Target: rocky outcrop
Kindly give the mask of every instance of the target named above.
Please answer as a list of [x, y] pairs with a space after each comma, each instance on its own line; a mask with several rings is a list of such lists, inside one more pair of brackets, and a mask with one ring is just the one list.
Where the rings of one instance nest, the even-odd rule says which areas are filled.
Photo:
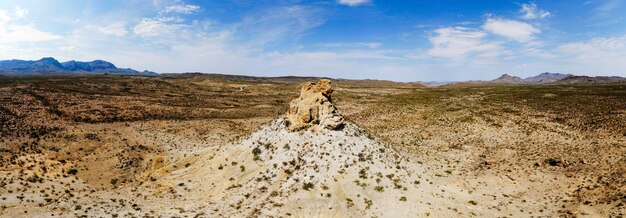
[[[420, 211], [419, 202], [424, 194], [420, 192], [425, 186], [418, 187], [414, 182], [419, 179], [416, 166], [409, 162], [408, 158], [398, 153], [389, 144], [376, 142], [355, 125], [346, 121], [339, 130], [307, 128], [297, 132], [287, 131], [286, 119], [280, 118], [263, 126], [248, 138], [236, 144], [227, 146], [217, 154], [213, 153], [199, 156], [212, 158], [201, 158], [183, 171], [174, 172], [163, 177], [156, 177], [158, 184], [177, 184], [184, 183], [184, 187], [173, 185], [173, 189], [180, 193], [183, 188], [194, 188], [175, 201], [176, 205], [185, 202], [202, 202], [200, 203], [186, 203], [185, 211], [210, 211], [209, 217], [280, 217], [290, 213], [292, 217], [415, 217], [415, 211]], [[168, 209], [180, 206], [168, 205]], [[158, 186], [158, 191], [167, 190]], [[404, 196], [407, 201], [399, 200]]]
[[299, 97], [291, 102], [287, 116], [289, 130], [294, 131], [304, 129], [314, 125], [318, 125], [328, 129], [336, 129], [342, 126], [344, 122], [343, 118], [339, 113], [337, 109], [332, 102], [331, 95], [333, 91], [330, 80], [322, 79], [315, 83], [305, 83], [301, 85], [301, 92]]

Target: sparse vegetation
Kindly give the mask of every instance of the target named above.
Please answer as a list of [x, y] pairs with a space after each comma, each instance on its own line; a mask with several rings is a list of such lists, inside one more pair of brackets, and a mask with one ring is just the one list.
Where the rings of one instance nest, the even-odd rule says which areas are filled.
[[78, 173], [78, 169], [74, 168], [71, 168], [67, 170], [67, 174], [74, 175], [76, 175]]
[[366, 205], [365, 209], [367, 210], [370, 209], [373, 204], [372, 200], [367, 198], [364, 198], [364, 202]]
[[[208, 166], [215, 175], [224, 175], [223, 185], [212, 180], [202, 188], [241, 191], [244, 201], [271, 196], [268, 206], [291, 212], [281, 199], [291, 195], [290, 190], [278, 192], [271, 186], [285, 176], [295, 183], [294, 189], [302, 189], [330, 201], [354, 198], [345, 201], [351, 209], [382, 210], [377, 198], [367, 199], [363, 193], [381, 195], [392, 195], [391, 199], [467, 216], [473, 215], [462, 207], [426, 204], [429, 197], [450, 197], [453, 193], [441, 181], [468, 179], [481, 185], [467, 184], [469, 196], [496, 196], [494, 201], [509, 205], [496, 207], [473, 200], [467, 201], [468, 206], [501, 216], [585, 216], [568, 208], [600, 208], [618, 216], [624, 207], [622, 201], [625, 188], [622, 138], [626, 135], [626, 125], [623, 121], [626, 91], [623, 84], [608, 85], [490, 86], [449, 86], [437, 88], [401, 87], [373, 88], [369, 85], [339, 81], [341, 90], [333, 96], [346, 119], [364, 129], [370, 138], [388, 143], [388, 147], [371, 149], [371, 153], [353, 153], [355, 162], [348, 161], [342, 168], [331, 168], [338, 178], [301, 177], [301, 172], [326, 172], [322, 165], [297, 159], [269, 165], [273, 170], [242, 179], [236, 176], [241, 172], [257, 173], [257, 165], [277, 159], [277, 152], [295, 153], [301, 145], [296, 143], [259, 143], [244, 150], [253, 154], [253, 160], [220, 156], [224, 149], [207, 156], [198, 156], [198, 150], [213, 146], [229, 145], [249, 136], [258, 126], [284, 114], [293, 95], [284, 95], [286, 89], [295, 90], [296, 82], [239, 81], [207, 76], [180, 76], [147, 78], [110, 76], [44, 78], [0, 78], [0, 172], [0, 189], [6, 190], [1, 201], [8, 206], [1, 213], [16, 212], [8, 203], [13, 200], [26, 207], [47, 208], [58, 207], [53, 214], [58, 217], [105, 213], [112, 217], [160, 216], [160, 211], [151, 207], [150, 201], [182, 202], [199, 189], [197, 183], [205, 182], [192, 179], [174, 180], [170, 176]], [[393, 163], [383, 171], [362, 167], [397, 151], [409, 157], [413, 155], [425, 172], [417, 172], [418, 177], [403, 177], [404, 165]], [[525, 196], [537, 196], [537, 190], [543, 190], [535, 205], [519, 199], [513, 189], [490, 189], [500, 184], [485, 179], [495, 175], [505, 181], [525, 185]], [[351, 177], [346, 185], [362, 187], [360, 195], [338, 195], [334, 182], [343, 182], [340, 177]], [[228, 214], [228, 210], [239, 210], [258, 215], [243, 202], [207, 214]], [[325, 141], [310, 146], [329, 146], [322, 143], [337, 143], [342, 150], [355, 145], [349, 142]], [[145, 187], [155, 187], [164, 192], [161, 199], [146, 192]], [[332, 153], [319, 153], [320, 160], [344, 158]], [[153, 166], [151, 161], [161, 154], [167, 161]], [[433, 210], [418, 212], [416, 216], [441, 215]], [[527, 178], [539, 172], [545, 175], [546, 180], [537, 178], [530, 182]], [[181, 217], [200, 213], [180, 208]], [[254, 182], [253, 193], [241, 184], [232, 183]], [[87, 204], [92, 196], [98, 198], [98, 204]], [[126, 188], [113, 190], [107, 189], [122, 184]], [[557, 189], [544, 183], [559, 183]], [[188, 143], [180, 137], [200, 142]], [[242, 93], [237, 89], [240, 85], [246, 88]], [[411, 195], [413, 191], [429, 195]], [[27, 215], [37, 216], [35, 209]]]
[[348, 198], [346, 200], [347, 207], [349, 208], [354, 206], [354, 203], [352, 199]]
[[309, 191], [314, 188], [314, 184], [309, 182], [305, 182], [303, 185], [303, 189], [307, 191]]

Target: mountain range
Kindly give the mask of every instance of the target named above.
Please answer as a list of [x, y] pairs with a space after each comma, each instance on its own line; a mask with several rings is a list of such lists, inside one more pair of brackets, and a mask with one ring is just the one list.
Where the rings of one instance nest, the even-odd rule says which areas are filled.
[[512, 76], [508, 74], [504, 74], [498, 78], [489, 82], [493, 83], [499, 83], [522, 84], [542, 84], [551, 83], [570, 77], [575, 76], [571, 74], [567, 74], [553, 73], [546, 72], [535, 76], [525, 78], [525, 79], [516, 76]]
[[55, 59], [50, 57], [46, 57], [39, 60], [6, 60], [0, 61], [0, 75], [22, 76], [23, 75], [50, 75], [73, 74], [113, 74], [136, 75], [158, 75], [157, 73], [149, 71], [139, 71], [128, 68], [119, 68], [109, 62], [101, 60], [96, 60], [89, 62], [74, 61], [60, 62]]
[[523, 79], [516, 76], [512, 76], [508, 74], [504, 74], [498, 78], [490, 81], [482, 82], [481, 83], [511, 84], [578, 84], [605, 83], [609, 83], [626, 82], [626, 78], [614, 76], [598, 76], [594, 77], [586, 76], [578, 76], [570, 74], [566, 74], [554, 73], [545, 72], [535, 76], [529, 77]]
[[[4, 60], [0, 61], [0, 76], [57, 75], [88, 74], [106, 74], [155, 76], [159, 75], [168, 76], [191, 76], [195, 75], [194, 73], [176, 74], [160, 74], [149, 71], [139, 71], [128, 68], [118, 68], [112, 63], [101, 60], [96, 60], [88, 62], [77, 61], [73, 60], [65, 62], [60, 62], [50, 56], [39, 60]], [[583, 84], [616, 83], [626, 82], [626, 78], [614, 76], [597, 76], [595, 77], [556, 73], [545, 72], [532, 77], [522, 78], [508, 74], [504, 74], [496, 79], [488, 81], [439, 82], [424, 82], [400, 83], [408, 86], [415, 85], [433, 87], [450, 85], [493, 84]], [[306, 81], [314, 79], [319, 77], [294, 77], [290, 76], [278, 77], [263, 77], [231, 75], [209, 74], [215, 76], [252, 80], [263, 80], [283, 82], [288, 81]], [[389, 81], [379, 80], [366, 80], [374, 86], [387, 86], [390, 84], [400, 84]], [[339, 79], [333, 79], [345, 83], [349, 83], [353, 80]], [[204, 74], [197, 73], [199, 76]]]
[[568, 74], [566, 74], [545, 72], [534, 76], [523, 78], [507, 74], [504, 74], [497, 78], [492, 80], [476, 80], [452, 82], [414, 82], [414, 83], [428, 87], [440, 87], [461, 86], [484, 85], [539, 85], [562, 84], [598, 84], [621, 83], [626, 83], [626, 78], [615, 76], [583, 76]]

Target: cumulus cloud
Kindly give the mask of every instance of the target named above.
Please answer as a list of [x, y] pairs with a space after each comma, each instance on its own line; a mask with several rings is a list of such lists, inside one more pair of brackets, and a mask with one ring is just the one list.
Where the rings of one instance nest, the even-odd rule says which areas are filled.
[[434, 57], [442, 57], [456, 59], [462, 59], [471, 54], [476, 54], [480, 56], [494, 56], [500, 53], [501, 49], [500, 43], [494, 42], [487, 42], [484, 38], [488, 35], [485, 32], [474, 29], [459, 27], [450, 27], [446, 28], [442, 28], [435, 30], [436, 35], [429, 38], [429, 40], [433, 46], [432, 48], [427, 51], [428, 55]]
[[144, 18], [133, 28], [133, 32], [138, 35], [143, 37], [166, 36], [174, 34], [180, 29], [187, 26], [183, 24], [174, 23], [179, 19], [168, 17], [165, 18]]
[[14, 11], [14, 14], [16, 18], [21, 18], [25, 17], [28, 13], [28, 10], [22, 8], [18, 6]]
[[363, 5], [371, 3], [371, 0], [338, 0], [338, 3], [343, 5], [352, 6], [356, 6]]
[[46, 41], [61, 39], [62, 37], [55, 34], [50, 33], [39, 30], [32, 25], [0, 25], [0, 44], [7, 43], [29, 42]]
[[97, 28], [98, 31], [106, 35], [116, 36], [121, 37], [126, 36], [128, 32], [128, 31], [126, 26], [127, 25], [121, 22], [116, 22], [118, 23], [113, 23], [108, 25]]
[[18, 7], [11, 13], [4, 11], [0, 10], [0, 44], [8, 44], [24, 42], [34, 42], [55, 40], [61, 38], [61, 36], [43, 31], [40, 30], [32, 24], [13, 24], [12, 22], [13, 20], [23, 18], [27, 13], [27, 11]]
[[529, 4], [522, 4], [522, 8], [520, 10], [523, 19], [541, 19], [546, 18], [551, 16], [551, 13], [547, 11], [538, 8], [536, 4], [535, 3], [531, 3]]
[[491, 18], [488, 18], [481, 28], [491, 33], [495, 34], [524, 43], [528, 42], [534, 39], [534, 35], [540, 33], [541, 31], [530, 24], [524, 22], [512, 20]]
[[570, 67], [572, 72], [578, 72], [586, 74], [599, 74], [603, 73], [614, 74], [618, 73], [623, 75], [626, 68], [626, 62], [623, 61], [626, 57], [626, 35], [618, 37], [598, 37], [585, 41], [567, 43], [560, 46], [556, 49], [561, 60], [564, 61], [563, 66]]
[[573, 55], [579, 56], [583, 56], [586, 58], [593, 56], [597, 56], [600, 57], [616, 55], [621, 56], [626, 55], [626, 36], [622, 36], [620, 37], [608, 37], [610, 38], [597, 37], [585, 42], [574, 42], [565, 44], [560, 46], [559, 49], [562, 52]]
[[162, 13], [174, 13], [187, 14], [191, 14], [200, 10], [200, 7], [196, 5], [184, 4], [181, 4], [177, 5], [173, 5], [165, 7], [162, 11]]
[[7, 22], [10, 20], [11, 20], [11, 16], [9, 16], [9, 14], [5, 11], [0, 10], [0, 24]]

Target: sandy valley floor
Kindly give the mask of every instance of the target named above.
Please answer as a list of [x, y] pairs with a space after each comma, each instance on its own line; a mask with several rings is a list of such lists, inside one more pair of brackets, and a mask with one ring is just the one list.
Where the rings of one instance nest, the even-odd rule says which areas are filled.
[[334, 102], [351, 126], [340, 131], [311, 130], [295, 133], [284, 132], [278, 119], [287, 111], [289, 101], [298, 96], [298, 84], [311, 78], [258, 78], [196, 75], [149, 77], [111, 76], [0, 78], [0, 216], [5, 217], [111, 217], [142, 216], [185, 217], [247, 216], [302, 217], [314, 216], [395, 217], [530, 217], [557, 216], [622, 217], [626, 211], [626, 84], [594, 85], [494, 86], [479, 85], [426, 88], [419, 85], [376, 81], [335, 81]]

